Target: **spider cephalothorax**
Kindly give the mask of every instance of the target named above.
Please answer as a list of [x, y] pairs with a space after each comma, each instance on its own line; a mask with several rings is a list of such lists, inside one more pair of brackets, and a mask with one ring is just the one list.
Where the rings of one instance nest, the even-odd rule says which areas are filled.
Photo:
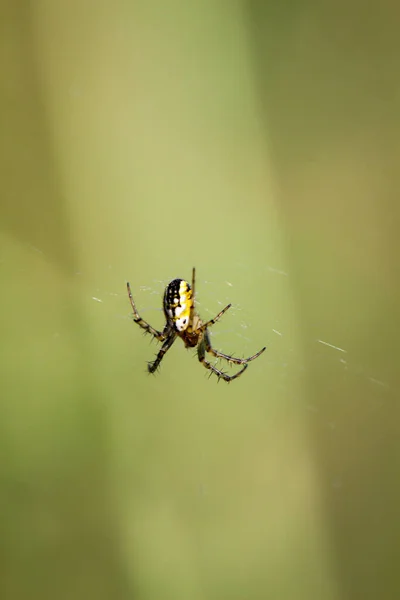
[[[163, 304], [166, 323], [162, 332], [155, 329], [140, 317], [133, 299], [129, 282], [127, 287], [131, 305], [133, 310], [133, 320], [148, 333], [154, 336], [158, 341], [162, 342], [162, 346], [153, 362], [149, 363], [148, 368], [149, 372], [154, 373], [160, 364], [162, 359], [177, 337], [182, 339], [186, 347], [197, 347], [197, 353], [200, 362], [220, 379], [221, 378], [228, 382], [238, 377], [246, 370], [248, 363], [256, 358], [265, 351], [265, 347], [251, 357], [244, 359], [234, 357], [223, 353], [214, 349], [211, 344], [208, 328], [219, 320], [224, 313], [230, 308], [231, 304], [227, 305], [215, 318], [203, 323], [195, 310], [195, 268], [192, 270], [192, 285], [182, 279], [175, 279], [169, 283], [165, 290]], [[205, 358], [206, 352], [218, 358], [224, 359], [231, 364], [243, 365], [243, 369], [231, 376], [218, 369]]]

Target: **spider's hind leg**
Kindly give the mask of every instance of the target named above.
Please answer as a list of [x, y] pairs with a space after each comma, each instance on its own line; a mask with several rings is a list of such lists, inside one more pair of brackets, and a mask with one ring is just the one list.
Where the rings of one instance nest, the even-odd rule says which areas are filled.
[[193, 267], [192, 272], [192, 296], [194, 302], [195, 300], [195, 267]]
[[208, 327], [209, 327], [217, 322], [225, 313], [232, 305], [228, 304], [225, 308], [220, 311], [213, 319], [211, 319], [205, 323], [203, 323], [200, 328], [199, 326], [199, 331], [201, 331], [206, 332]]
[[149, 333], [159, 341], [164, 341], [166, 338], [166, 334], [165, 332], [166, 328], [161, 332], [155, 329], [148, 323], [142, 319], [137, 310], [133, 298], [129, 282], [127, 282], [127, 289], [131, 305], [133, 312], [133, 318], [134, 322], [138, 324], [145, 332], [145, 333]]

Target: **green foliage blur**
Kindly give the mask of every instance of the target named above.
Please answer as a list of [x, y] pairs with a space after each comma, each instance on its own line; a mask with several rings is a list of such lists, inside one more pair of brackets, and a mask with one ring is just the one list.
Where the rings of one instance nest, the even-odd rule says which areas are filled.
[[[2, 92], [1, 96], [0, 307], [0, 594], [2, 599], [251, 599], [341, 600], [399, 598], [399, 519], [399, 229], [399, 10], [394, 3], [346, 3], [180, 2], [3, 1], [1, 24]], [[229, 386], [212, 378], [178, 339], [153, 378], [145, 371], [157, 348], [131, 321], [125, 282], [129, 280], [142, 317], [162, 328], [161, 298], [164, 286], [175, 277], [189, 278], [195, 265], [200, 314], [209, 319], [230, 301], [234, 306], [212, 330], [215, 347], [245, 357], [268, 345], [268, 350]]]

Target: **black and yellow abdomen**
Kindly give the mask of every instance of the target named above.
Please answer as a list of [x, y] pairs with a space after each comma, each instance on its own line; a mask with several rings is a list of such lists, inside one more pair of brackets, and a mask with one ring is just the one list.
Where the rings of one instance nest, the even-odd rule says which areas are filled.
[[171, 323], [177, 332], [182, 332], [186, 330], [189, 324], [191, 311], [193, 307], [193, 300], [191, 287], [188, 282], [182, 279], [175, 279], [169, 283], [165, 291], [164, 298], [164, 311], [167, 321], [171, 322]]

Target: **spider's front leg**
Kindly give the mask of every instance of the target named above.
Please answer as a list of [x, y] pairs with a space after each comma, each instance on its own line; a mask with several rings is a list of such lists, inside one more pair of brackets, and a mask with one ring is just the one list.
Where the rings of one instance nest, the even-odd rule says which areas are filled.
[[214, 349], [211, 344], [210, 336], [207, 330], [204, 333], [205, 347], [207, 352], [211, 354], [217, 358], [225, 359], [228, 363], [235, 364], [245, 364], [255, 359], [261, 355], [266, 349], [266, 347], [263, 348], [255, 354], [247, 358], [237, 358], [226, 354]]
[[239, 372], [232, 376], [218, 369], [207, 360], [206, 360], [205, 356], [207, 349], [207, 345], [206, 340], [204, 337], [199, 344], [197, 349], [198, 357], [199, 361], [203, 364], [203, 366], [209, 370], [213, 373], [217, 375], [218, 379], [222, 378], [222, 379], [228, 383], [238, 377], [247, 369], [248, 365], [244, 364], [243, 368]]
[[159, 366], [164, 356], [169, 349], [172, 345], [176, 338], [176, 333], [172, 330], [170, 330], [168, 335], [158, 353], [155, 360], [152, 362], [148, 363], [148, 370], [151, 374], [155, 372]]
[[129, 282], [127, 282], [127, 289], [131, 305], [133, 312], [133, 318], [134, 322], [138, 324], [141, 328], [145, 330], [146, 333], [149, 333], [156, 338], [160, 343], [166, 339], [166, 326], [162, 332], [161, 332], [153, 328], [151, 325], [141, 318], [136, 308], [131, 291]]

